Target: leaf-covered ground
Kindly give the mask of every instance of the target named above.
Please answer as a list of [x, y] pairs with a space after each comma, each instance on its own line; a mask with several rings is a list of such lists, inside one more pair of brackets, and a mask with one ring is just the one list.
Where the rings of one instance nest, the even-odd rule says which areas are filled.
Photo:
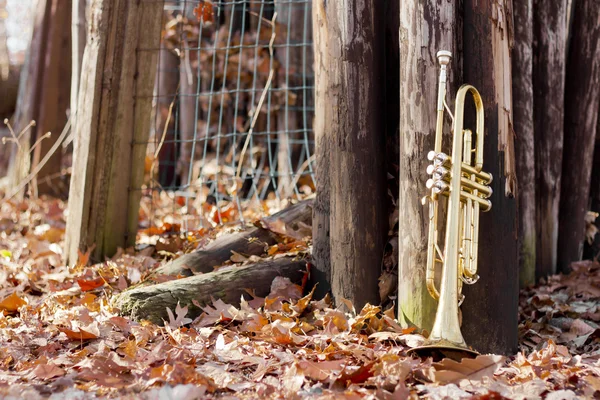
[[521, 351], [511, 358], [488, 354], [459, 364], [446, 360], [440, 363], [408, 357], [406, 351], [423, 342], [423, 337], [397, 325], [393, 313], [372, 305], [356, 312], [345, 312], [326, 301], [312, 301], [310, 295], [303, 298], [301, 288], [282, 278], [274, 280], [270, 296], [243, 302], [239, 308], [216, 301], [196, 321], [188, 319], [184, 306], [170, 311], [170, 319], [162, 326], [128, 320], [111, 307], [111, 299], [122, 290], [141, 281], [162, 262], [149, 256], [149, 251], [125, 252], [105, 263], [90, 265], [84, 254], [76, 265], [63, 266], [61, 248], [64, 232], [64, 204], [57, 200], [46, 199], [21, 203], [3, 202], [0, 208], [0, 398], [81, 398], [108, 397], [156, 399], [227, 398], [344, 398], [403, 399], [407, 398], [562, 399], [600, 397], [600, 264], [589, 262], [577, 263], [569, 276], [552, 276], [546, 284], [521, 292], [520, 325]]

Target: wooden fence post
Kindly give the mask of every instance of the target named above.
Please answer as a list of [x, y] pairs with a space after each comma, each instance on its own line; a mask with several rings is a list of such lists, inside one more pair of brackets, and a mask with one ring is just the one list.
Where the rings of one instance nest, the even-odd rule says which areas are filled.
[[536, 229], [537, 233], [536, 244], [536, 279], [555, 273], [556, 267], [559, 205], [563, 146], [565, 69], [566, 59], [566, 24], [567, 0], [559, 0], [548, 2], [541, 0], [534, 0], [533, 25], [533, 70], [532, 75], [534, 91], [534, 114], [536, 197]]
[[[42, 88], [43, 77], [42, 70], [44, 65], [43, 61], [48, 42], [46, 39], [48, 35], [51, 0], [38, 0], [35, 12], [33, 34], [21, 75], [17, 101], [17, 106], [13, 120], [14, 129], [18, 135], [33, 119], [37, 118]], [[23, 136], [19, 146], [12, 144], [8, 170], [9, 187], [16, 188], [28, 175], [30, 168], [30, 151], [32, 139], [36, 134], [29, 129]], [[24, 193], [22, 189], [16, 196], [22, 197]]]
[[94, 0], [91, 7], [93, 11], [90, 34], [84, 55], [75, 134], [74, 155], [67, 226], [66, 254], [70, 263], [77, 261], [77, 251], [96, 245], [92, 258], [98, 260], [115, 253], [116, 248], [134, 244], [137, 227], [139, 202], [141, 194], [139, 190], [143, 178], [145, 151], [151, 124], [150, 117], [152, 96], [155, 80], [163, 1]]
[[[49, 152], [56, 142], [67, 121], [67, 112], [70, 103], [71, 81], [71, 31], [64, 27], [69, 26], [71, 18], [71, 0], [51, 0], [48, 9], [49, 15], [47, 36], [43, 40], [47, 41], [45, 54], [41, 57], [41, 91], [39, 101], [38, 115], [34, 116], [37, 123], [35, 131], [35, 141], [41, 140], [34, 150], [32, 160], [32, 169], [34, 169]], [[60, 150], [53, 153], [37, 174], [35, 180], [35, 188], [41, 194], [65, 195], [67, 187], [60, 189], [56, 183], [61, 174], [62, 158]], [[47, 132], [51, 132], [51, 136], [41, 139]]]
[[[510, 48], [512, 44], [512, 0], [485, 2], [474, 0], [464, 0], [464, 51], [463, 66], [464, 82], [474, 85], [481, 93], [485, 110], [485, 131], [484, 169], [493, 175], [491, 202], [493, 206], [490, 212], [481, 214], [480, 221], [478, 274], [480, 278], [476, 284], [462, 286], [466, 298], [462, 306], [463, 320], [462, 330], [467, 343], [482, 353], [513, 354], [518, 348], [518, 284], [519, 280], [516, 217], [516, 202], [513, 197], [515, 182], [514, 149], [512, 125], [511, 72]], [[468, 106], [467, 111], [473, 111]]]
[[[425, 185], [427, 178], [426, 168], [430, 163], [426, 157], [427, 152], [434, 149], [439, 66], [436, 54], [439, 50], [451, 50], [454, 56], [450, 68], [450, 81], [456, 81], [456, 74], [460, 75], [458, 46], [456, 44], [456, 21], [457, 5], [453, 2], [440, 2], [436, 0], [430, 0], [424, 5], [416, 1], [402, 1], [400, 8], [400, 100], [399, 233], [398, 242], [399, 264], [399, 282], [398, 289], [399, 319], [404, 326], [414, 325], [422, 329], [431, 330], [435, 316], [437, 304], [427, 290], [425, 277], [426, 261], [428, 211], [421, 203], [421, 199], [427, 192]], [[453, 104], [454, 90], [448, 90], [448, 104]], [[450, 133], [450, 126], [446, 123], [445, 132]]]
[[[313, 5], [326, 23], [314, 28], [326, 30], [315, 34], [316, 39], [327, 42], [316, 47], [325, 46], [327, 64], [323, 65], [323, 58], [316, 66], [317, 74], [327, 74], [327, 85], [322, 101], [326, 108], [326, 129], [324, 138], [317, 133], [317, 146], [322, 145], [323, 138], [327, 143], [329, 153], [330, 217], [331, 275], [332, 292], [337, 302], [342, 298], [350, 300], [358, 309], [368, 302], [374, 304], [378, 302], [377, 285], [387, 228], [384, 146], [383, 89], [383, 54], [384, 4], [379, 0], [333, 1], [318, 0]], [[313, 241], [319, 242], [327, 239], [324, 233], [317, 231]]]
[[330, 166], [329, 147], [327, 132], [329, 118], [333, 105], [328, 103], [327, 91], [329, 86], [327, 67], [329, 63], [328, 40], [328, 23], [322, 0], [318, 0], [313, 3], [312, 9], [314, 48], [315, 94], [315, 115], [314, 120], [315, 150], [315, 178], [316, 196], [313, 211], [313, 267], [310, 274], [311, 278], [310, 286], [317, 284], [315, 291], [315, 298], [321, 298], [331, 291], [331, 265], [330, 242], [330, 181], [329, 170]]
[[533, 105], [532, 65], [532, 55], [533, 33], [532, 23], [533, 15], [533, 0], [523, 0], [514, 2], [515, 34], [512, 65], [513, 73], [514, 128], [516, 133], [515, 153], [517, 166], [517, 183], [519, 259], [520, 283], [522, 287], [535, 283], [536, 255], [536, 228], [535, 167]]
[[589, 193], [597, 122], [600, 99], [600, 49], [597, 45], [600, 38], [600, 8], [596, 0], [580, 0], [573, 3], [572, 25], [566, 70], [565, 106], [563, 164], [562, 169], [558, 245], [558, 269], [563, 272], [570, 272], [570, 263], [581, 259], [585, 234], [585, 223], [584, 218], [589, 206]]

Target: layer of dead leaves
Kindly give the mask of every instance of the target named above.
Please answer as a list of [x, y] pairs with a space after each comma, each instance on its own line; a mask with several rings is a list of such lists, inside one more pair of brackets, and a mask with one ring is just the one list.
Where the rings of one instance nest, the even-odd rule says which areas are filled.
[[546, 399], [590, 398], [600, 396], [600, 340], [598, 335], [600, 264], [589, 262], [577, 263], [571, 275], [550, 277], [547, 284], [522, 292], [520, 320], [521, 352], [510, 358], [489, 354], [464, 362], [420, 360], [407, 356], [406, 351], [424, 341], [421, 336], [396, 324], [393, 313], [370, 305], [357, 312], [345, 301], [336, 309], [327, 300], [315, 301], [284, 278], [274, 280], [270, 296], [241, 302], [239, 308], [216, 300], [196, 321], [186, 317], [187, 308], [178, 306], [162, 326], [122, 318], [110, 305], [111, 296], [144, 279], [160, 262], [142, 252], [123, 252], [115, 259], [89, 266], [85, 253], [74, 266], [63, 266], [61, 250], [64, 231], [64, 203], [47, 199], [20, 203], [6, 201], [0, 205], [0, 389], [0, 396], [23, 398], [82, 398], [107, 397], [158, 399], [229, 398], [350, 398], [403, 399], [407, 398]]

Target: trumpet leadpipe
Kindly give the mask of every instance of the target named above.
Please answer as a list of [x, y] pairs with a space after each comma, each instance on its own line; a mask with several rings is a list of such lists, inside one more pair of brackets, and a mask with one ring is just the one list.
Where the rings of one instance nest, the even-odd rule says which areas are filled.
[[[474, 167], [465, 163], [462, 163], [461, 168], [461, 172], [471, 175], [475, 175], [475, 177], [481, 181], [486, 184], [490, 184], [493, 180], [492, 174], [485, 172], [481, 171]], [[442, 166], [446, 168], [451, 168], [452, 164], [450, 156], [444, 153], [437, 153], [433, 151], [430, 151], [427, 156], [428, 160], [432, 161], [436, 166]]]

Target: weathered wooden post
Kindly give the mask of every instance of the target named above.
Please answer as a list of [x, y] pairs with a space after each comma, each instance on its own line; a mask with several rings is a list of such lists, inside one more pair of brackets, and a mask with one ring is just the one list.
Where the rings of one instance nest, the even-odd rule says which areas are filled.
[[329, 63], [327, 17], [319, 2], [314, 2], [312, 9], [314, 48], [315, 92], [315, 115], [314, 119], [315, 149], [315, 161], [316, 167], [315, 178], [316, 196], [313, 211], [313, 267], [310, 274], [311, 280], [311, 286], [317, 284], [315, 291], [315, 297], [322, 298], [331, 290], [330, 219], [330, 185], [329, 168], [330, 164], [329, 151], [329, 143], [327, 133], [327, 124], [331, 106], [328, 107], [327, 99], [328, 79], [327, 67]]
[[536, 278], [541, 278], [556, 272], [557, 242], [559, 225], [558, 221], [563, 147], [565, 70], [566, 58], [566, 24], [567, 0], [559, 0], [548, 2], [541, 0], [534, 0], [533, 25], [533, 69], [532, 76], [534, 91], [534, 113], [536, 200], [536, 229], [537, 233], [536, 244]]
[[[41, 84], [42, 87], [39, 100], [39, 114], [33, 118], [37, 120], [35, 140], [41, 140], [34, 150], [32, 164], [33, 170], [51, 150], [58, 139], [62, 130], [67, 122], [67, 112], [70, 103], [71, 83], [71, 31], [64, 28], [70, 24], [71, 16], [71, 0], [53, 0], [48, 3], [49, 20], [48, 35], [43, 40], [47, 41], [45, 54], [41, 58], [42, 65], [40, 66], [43, 76]], [[62, 161], [61, 152], [56, 150], [36, 175], [37, 189], [40, 194], [49, 194], [58, 195], [63, 193], [55, 191], [56, 179], [60, 176]], [[41, 139], [47, 132], [51, 132], [51, 136]]]
[[476, 284], [462, 287], [466, 298], [462, 306], [463, 316], [462, 330], [467, 343], [482, 353], [510, 354], [517, 350], [518, 340], [518, 284], [519, 280], [516, 215], [514, 155], [512, 123], [511, 68], [510, 48], [512, 44], [512, 1], [485, 2], [474, 0], [464, 0], [464, 35], [463, 80], [477, 88], [481, 94], [485, 109], [486, 134], [484, 156], [485, 169], [495, 177], [492, 183], [493, 194], [490, 199], [493, 205], [490, 212], [481, 214], [480, 221], [478, 274], [480, 278]]
[[[421, 199], [426, 193], [425, 183], [427, 179], [426, 167], [430, 164], [426, 156], [428, 151], [433, 150], [436, 126], [439, 64], [436, 55], [438, 50], [450, 50], [455, 55], [450, 66], [450, 82], [460, 81], [460, 68], [457, 38], [456, 12], [458, 8], [454, 1], [448, 2], [429, 0], [425, 5], [418, 1], [402, 1], [400, 9], [400, 146], [399, 236], [398, 240], [399, 264], [399, 280], [398, 291], [399, 319], [404, 326], [414, 325], [430, 331], [435, 315], [437, 302], [429, 295], [425, 281], [428, 211], [421, 203]], [[448, 100], [452, 102], [455, 91], [450, 84]], [[451, 132], [448, 122], [445, 127], [445, 132]]]
[[515, 29], [512, 66], [513, 78], [514, 127], [516, 136], [515, 141], [515, 148], [517, 183], [519, 259], [520, 286], [524, 287], [535, 282], [536, 257], [536, 228], [535, 167], [533, 105], [532, 58], [533, 30], [532, 26], [533, 12], [533, 0], [524, 0], [514, 2], [514, 25]]
[[566, 73], [565, 103], [564, 144], [559, 222], [558, 251], [558, 267], [560, 271], [568, 272], [570, 263], [581, 259], [585, 234], [585, 215], [589, 208], [589, 190], [593, 163], [594, 143], [596, 136], [596, 126], [600, 101], [600, 47], [596, 46], [600, 38], [600, 8], [597, 2], [592, 0], [581, 0], [573, 3], [573, 10]]
[[[326, 229], [315, 228], [313, 240], [317, 246], [325, 246], [329, 240], [330, 248], [332, 293], [335, 299], [348, 298], [358, 309], [368, 302], [377, 303], [377, 281], [387, 229], [387, 214], [385, 208], [385, 188], [383, 111], [383, 15], [384, 5], [380, 0], [332, 1], [317, 0], [312, 5], [317, 16], [315, 26], [315, 46], [321, 54], [316, 56], [317, 91], [316, 126], [317, 158], [328, 157], [329, 199], [330, 222], [329, 237]], [[316, 207], [322, 207], [322, 198], [318, 198]], [[321, 81], [321, 74], [326, 74], [326, 81]], [[322, 179], [324, 171], [320, 171], [318, 179]], [[321, 214], [325, 211], [321, 208], [315, 212]], [[323, 154], [324, 146], [329, 154]], [[323, 181], [317, 183], [320, 190]]]
[[[31, 43], [23, 69], [17, 102], [17, 109], [12, 123], [18, 135], [34, 119], [38, 125], [27, 131], [21, 138], [19, 147], [15, 143], [11, 149], [9, 180], [9, 186], [16, 190], [29, 174], [31, 166], [35, 167], [58, 139], [67, 119], [67, 110], [69, 105], [70, 79], [70, 31], [63, 29], [70, 19], [70, 1], [62, 0], [40, 0], [35, 11], [35, 24]], [[37, 174], [41, 193], [52, 193], [52, 185], [44, 184], [44, 178], [60, 173], [61, 159], [61, 152], [55, 152]], [[41, 140], [35, 149], [31, 160], [29, 149], [49, 131], [52, 133], [51, 137]], [[17, 195], [23, 196], [23, 190], [18, 190]]]
[[90, 27], [89, 38], [84, 55], [75, 134], [73, 172], [71, 183], [67, 227], [66, 254], [70, 262], [77, 260], [77, 249], [85, 250], [95, 244], [93, 257], [97, 260], [105, 256], [114, 254], [118, 247], [134, 244], [137, 229], [140, 188], [143, 177], [145, 152], [151, 123], [150, 117], [152, 96], [155, 79], [163, 1], [94, 0], [92, 4], [93, 13]]

